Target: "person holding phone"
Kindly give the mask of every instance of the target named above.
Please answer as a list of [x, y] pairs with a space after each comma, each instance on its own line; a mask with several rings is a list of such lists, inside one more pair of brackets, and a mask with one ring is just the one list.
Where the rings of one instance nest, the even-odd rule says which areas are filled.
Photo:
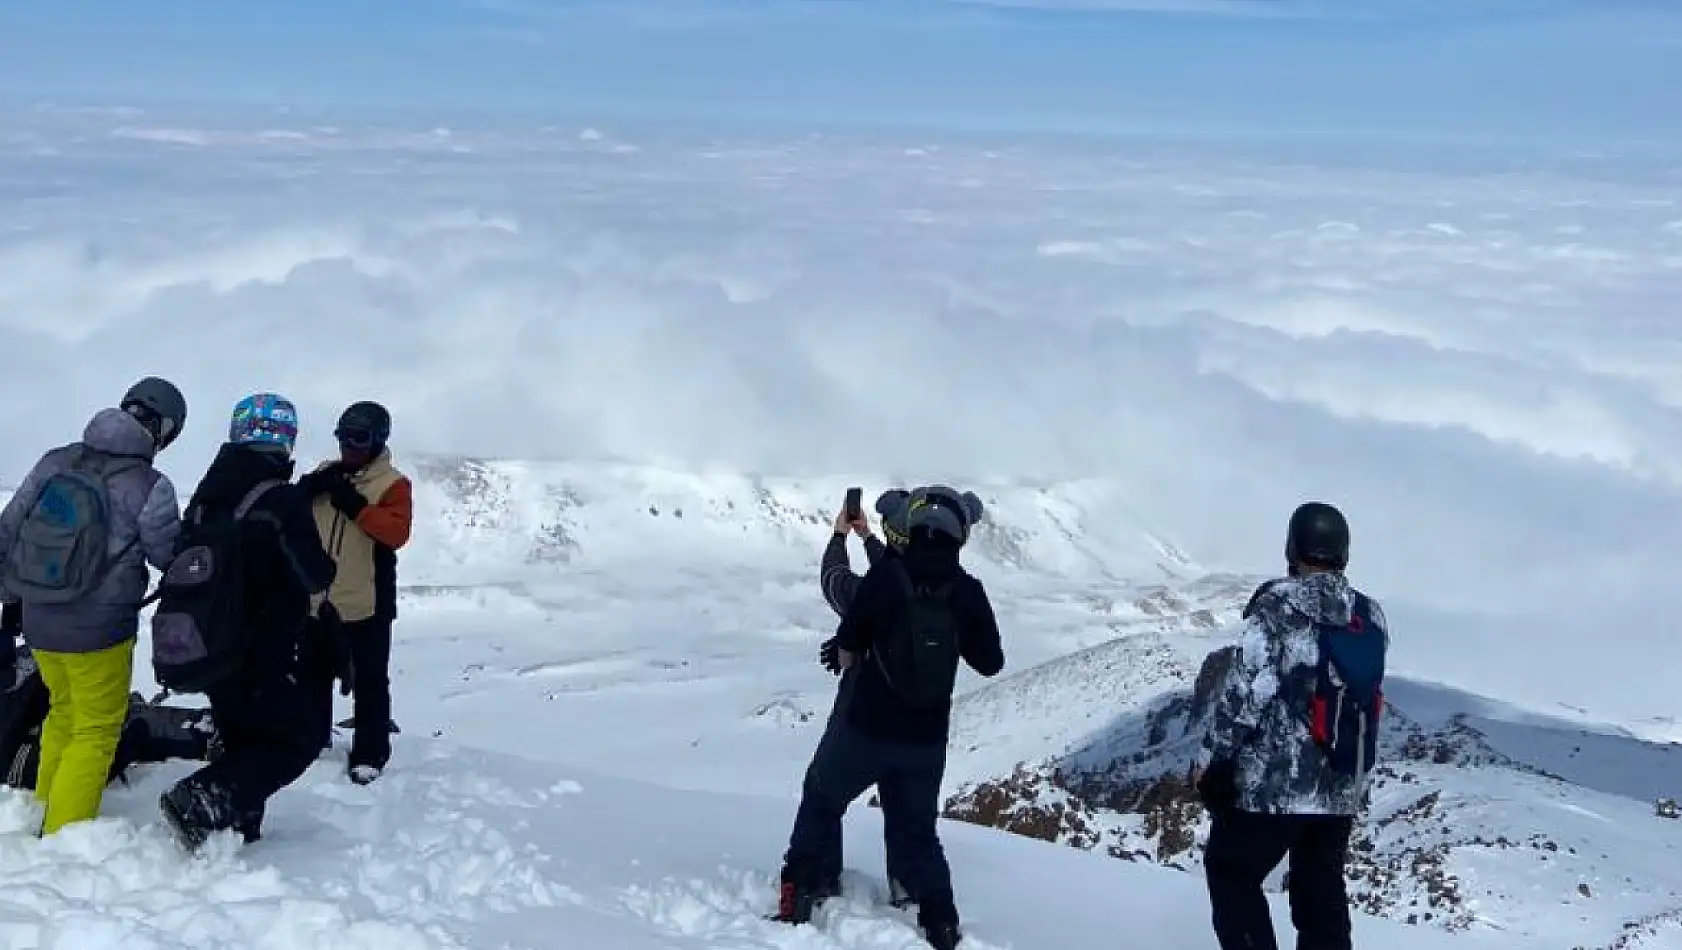
[[[874, 506], [889, 542], [885, 544], [875, 536], [861, 508], [862, 488], [849, 488], [822, 557], [820, 569], [820, 587], [827, 602], [838, 617], [844, 617], [863, 577], [852, 570], [846, 542], [850, 533], [862, 537], [868, 563], [873, 566], [903, 547], [906, 540], [904, 520], [910, 493], [902, 489], [889, 489], [879, 496]], [[899, 821], [900, 809], [891, 809], [883, 801], [884, 843], [891, 904], [903, 908], [914, 902], [903, 883], [904, 875], [900, 870], [906, 848]], [[843, 715], [856, 679], [855, 670], [842, 670], [837, 653], [836, 640], [833, 636], [820, 646], [820, 663], [840, 680], [825, 731], [826, 739]], [[826, 879], [833, 881], [834, 890], [839, 891], [840, 864], [838, 855], [837, 865], [826, 872]]]
[[918, 904], [918, 923], [932, 947], [950, 950], [961, 940], [950, 875], [936, 829], [952, 693], [960, 661], [984, 676], [997, 675], [1004, 663], [996, 622], [984, 588], [959, 565], [958, 553], [983, 515], [982, 502], [972, 493], [932, 485], [901, 496], [883, 495], [884, 529], [906, 539], [888, 550], [850, 590], [834, 643], [831, 669], [841, 671], [845, 681], [829, 724], [808, 768], [780, 880], [777, 920], [795, 924], [807, 922], [816, 906], [838, 892], [842, 840], [841, 820], [850, 803], [873, 784], [880, 794], [891, 884], [903, 902]]

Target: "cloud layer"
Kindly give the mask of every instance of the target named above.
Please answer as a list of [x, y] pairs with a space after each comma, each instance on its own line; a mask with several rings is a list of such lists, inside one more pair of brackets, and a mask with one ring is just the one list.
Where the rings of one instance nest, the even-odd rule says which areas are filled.
[[437, 128], [272, 116], [264, 123], [129, 111], [12, 115], [0, 136], [0, 349], [8, 358], [0, 383], [0, 480], [8, 481], [141, 374], [166, 373], [187, 390], [193, 415], [168, 467], [189, 485], [221, 436], [227, 409], [244, 392], [274, 387], [301, 402], [308, 458], [322, 453], [335, 411], [355, 398], [379, 397], [394, 409], [399, 447], [535, 458], [616, 456], [692, 466], [789, 473], [873, 470], [1038, 478], [1111, 476], [1201, 561], [1271, 570], [1289, 507], [1310, 496], [1336, 501], [1352, 514], [1360, 577], [1394, 601], [1451, 611], [1609, 613], [1641, 602], [1669, 581], [1682, 514], [1682, 388], [1673, 292], [1682, 270], [1682, 207], [1665, 172], [1611, 159], [1464, 165], [1322, 159], [1221, 149], [778, 138], [676, 137], [571, 128]]

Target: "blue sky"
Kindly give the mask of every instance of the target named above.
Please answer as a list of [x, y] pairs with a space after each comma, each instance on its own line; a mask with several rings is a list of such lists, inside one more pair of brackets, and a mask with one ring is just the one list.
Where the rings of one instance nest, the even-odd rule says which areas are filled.
[[57, 0], [0, 6], [0, 94], [15, 98], [69, 97], [113, 102], [170, 99], [316, 105], [398, 105], [453, 109], [631, 113], [884, 122], [1023, 129], [1350, 132], [1576, 142], [1682, 139], [1682, 9], [1679, 0], [896, 0], [243, 0]]

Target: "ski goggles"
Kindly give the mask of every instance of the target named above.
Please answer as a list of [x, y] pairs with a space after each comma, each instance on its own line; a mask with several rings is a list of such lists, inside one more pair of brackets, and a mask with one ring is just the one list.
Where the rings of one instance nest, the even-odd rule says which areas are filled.
[[175, 433], [175, 422], [144, 403], [132, 401], [123, 404], [119, 408], [138, 422], [152, 435], [155, 444], [161, 447], [168, 444], [173, 438]]
[[970, 527], [969, 516], [960, 499], [955, 499], [943, 494], [930, 493], [921, 497], [914, 497], [909, 504], [907, 523], [909, 528], [925, 527], [930, 530], [945, 534], [960, 542], [967, 541]]
[[375, 441], [374, 434], [370, 431], [358, 428], [340, 428], [335, 430], [334, 435], [341, 447], [362, 450], [371, 449]]

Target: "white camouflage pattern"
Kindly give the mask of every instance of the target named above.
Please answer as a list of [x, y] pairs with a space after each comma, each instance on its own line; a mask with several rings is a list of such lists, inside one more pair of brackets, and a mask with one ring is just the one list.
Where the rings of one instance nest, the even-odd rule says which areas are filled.
[[[1320, 572], [1272, 581], [1253, 599], [1236, 657], [1217, 697], [1210, 724], [1197, 760], [1203, 768], [1213, 761], [1231, 759], [1235, 765], [1239, 809], [1253, 813], [1355, 815], [1360, 811], [1365, 779], [1333, 773], [1311, 735], [1305, 699], [1313, 691], [1319, 654], [1315, 623], [1348, 624], [1352, 609], [1353, 590], [1342, 573]], [[1389, 629], [1380, 604], [1369, 597], [1372, 620], [1389, 644]]]

